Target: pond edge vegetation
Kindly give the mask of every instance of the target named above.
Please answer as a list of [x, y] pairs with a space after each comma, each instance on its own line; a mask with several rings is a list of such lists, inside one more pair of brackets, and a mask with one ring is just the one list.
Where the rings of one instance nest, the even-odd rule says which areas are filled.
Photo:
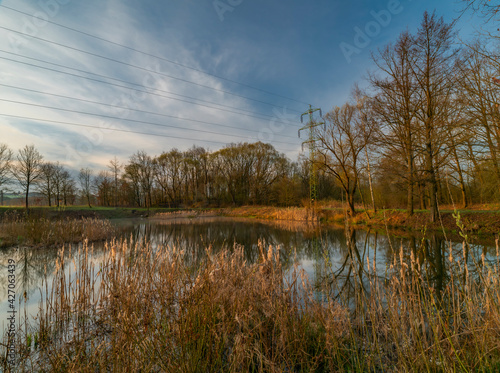
[[24, 246], [27, 247], [50, 247], [61, 246], [65, 244], [78, 243], [87, 240], [92, 242], [110, 239], [115, 231], [109, 220], [83, 217], [78, 219], [58, 219], [52, 220], [45, 217], [16, 214], [5, 214], [0, 221], [0, 247]]
[[[285, 271], [280, 262], [280, 248], [259, 245], [260, 258], [257, 263], [246, 263], [241, 248], [236, 246], [216, 252], [207, 247], [203, 264], [189, 265], [189, 253], [174, 247], [153, 248], [146, 244], [132, 245], [125, 241], [108, 243], [103, 264], [98, 265], [89, 260], [93, 249], [85, 243], [74, 258], [77, 268], [70, 279], [66, 276], [67, 265], [62, 249], [52, 284], [45, 283], [38, 319], [24, 321], [17, 334], [16, 346], [20, 359], [15, 371], [79, 371], [136, 371], [149, 372], [170, 371], [287, 372], [458, 371], [494, 372], [500, 368], [500, 273], [498, 241], [496, 261], [488, 262], [483, 255], [470, 269], [470, 249], [465, 238], [462, 248], [457, 251], [450, 246], [446, 263], [450, 276], [448, 284], [440, 291], [428, 286], [426, 274], [415, 253], [400, 251], [382, 277], [373, 262], [358, 263], [352, 267], [354, 280], [365, 276], [370, 288], [361, 280], [355, 283], [354, 298], [345, 298], [332, 268], [325, 264], [323, 281], [313, 285], [303, 270], [297, 266]], [[0, 347], [1, 356], [5, 356], [5, 349]]]

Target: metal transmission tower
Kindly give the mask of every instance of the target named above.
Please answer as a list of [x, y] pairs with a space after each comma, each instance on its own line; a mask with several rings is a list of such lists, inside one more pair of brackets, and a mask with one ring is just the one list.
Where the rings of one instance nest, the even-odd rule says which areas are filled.
[[298, 132], [299, 139], [300, 137], [300, 131], [307, 129], [309, 130], [309, 139], [301, 144], [303, 150], [304, 144], [308, 144], [309, 148], [309, 177], [310, 195], [311, 205], [314, 204], [317, 198], [317, 186], [318, 182], [317, 177], [317, 173], [315, 160], [316, 146], [316, 141], [319, 139], [317, 138], [315, 128], [322, 125], [326, 125], [324, 121], [318, 121], [314, 120], [313, 116], [314, 112], [319, 111], [321, 120], [322, 118], [322, 112], [320, 108], [313, 109], [311, 105], [309, 105], [309, 110], [301, 115], [301, 121], [303, 124], [303, 118], [305, 115], [309, 115], [309, 121], [306, 126], [302, 127]]

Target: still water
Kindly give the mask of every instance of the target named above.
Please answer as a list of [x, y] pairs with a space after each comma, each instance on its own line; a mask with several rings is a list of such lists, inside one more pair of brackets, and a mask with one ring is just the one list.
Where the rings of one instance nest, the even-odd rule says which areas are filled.
[[[148, 220], [114, 221], [118, 231], [117, 239], [126, 239], [132, 243], [149, 242], [153, 247], [159, 245], [174, 246], [186, 251], [188, 261], [195, 265], [202, 263], [207, 254], [206, 248], [216, 251], [226, 248], [233, 249], [236, 245], [242, 247], [248, 263], [259, 261], [259, 246], [279, 248], [281, 262], [287, 273], [297, 268], [302, 269], [306, 272], [313, 286], [334, 278], [339, 285], [336, 291], [346, 296], [360, 284], [370, 290], [364, 275], [367, 271], [374, 272], [382, 279], [386, 276], [388, 267], [395, 261], [409, 261], [412, 256], [421, 263], [430, 285], [439, 291], [446, 284], [450, 257], [463, 257], [464, 250], [460, 237], [446, 237], [442, 234], [430, 233], [414, 235], [351, 229], [340, 227], [317, 227], [300, 224], [256, 221], [252, 219], [203, 218], [158, 221]], [[15, 277], [15, 308], [18, 320], [27, 317], [31, 319], [36, 317], [45, 283], [51, 284], [52, 277], [61, 248], [35, 249], [16, 247], [0, 251], [0, 328], [3, 332], [8, 325], [9, 310], [8, 293], [8, 264], [10, 258], [16, 262]], [[467, 260], [472, 264], [484, 257], [486, 262], [496, 263], [496, 249], [494, 240], [473, 243], [467, 251]], [[105, 243], [95, 243], [89, 260], [97, 264], [104, 257]], [[77, 261], [79, 246], [64, 247], [66, 262]], [[74, 267], [68, 265], [68, 276], [72, 275]]]

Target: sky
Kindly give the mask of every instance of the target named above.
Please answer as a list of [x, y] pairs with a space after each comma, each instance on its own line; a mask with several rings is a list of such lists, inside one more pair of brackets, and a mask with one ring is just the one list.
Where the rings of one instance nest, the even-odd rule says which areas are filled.
[[[458, 0], [427, 1], [393, 0], [386, 1], [290, 0], [168, 0], [98, 0], [0, 0], [0, 143], [7, 143], [15, 152], [26, 145], [34, 144], [48, 161], [58, 161], [74, 171], [86, 167], [103, 170], [113, 157], [126, 163], [131, 155], [142, 150], [153, 156], [172, 149], [186, 150], [195, 145], [214, 151], [230, 143], [264, 141], [295, 161], [307, 136], [305, 130], [298, 139], [301, 114], [308, 110], [309, 104], [325, 113], [346, 102], [354, 83], [366, 85], [367, 70], [373, 69], [371, 53], [395, 40], [405, 29], [415, 33], [425, 10], [434, 11], [448, 23], [460, 16], [463, 3]], [[461, 38], [469, 40], [482, 25], [482, 20], [465, 13], [456, 23]]]

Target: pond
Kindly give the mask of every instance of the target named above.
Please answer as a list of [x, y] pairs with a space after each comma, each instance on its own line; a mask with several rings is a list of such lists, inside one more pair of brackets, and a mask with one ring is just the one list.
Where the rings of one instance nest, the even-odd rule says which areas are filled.
[[[449, 257], [464, 257], [464, 247], [462, 241], [439, 234], [399, 234], [338, 227], [320, 227], [288, 222], [266, 222], [249, 219], [215, 218], [147, 220], [126, 220], [114, 222], [119, 232], [116, 239], [126, 239], [133, 243], [148, 242], [154, 247], [159, 245], [174, 246], [186, 252], [186, 259], [195, 265], [202, 263], [207, 254], [206, 247], [216, 251], [226, 248], [232, 249], [237, 245], [242, 247], [247, 261], [254, 262], [259, 260], [259, 245], [266, 247], [271, 246], [279, 248], [281, 262], [287, 274], [297, 268], [305, 270], [312, 285], [318, 286], [325, 281], [336, 280], [335, 296], [348, 297], [355, 292], [357, 286], [362, 286], [369, 292], [369, 284], [365, 273], [374, 271], [382, 279], [386, 276], [388, 267], [395, 261], [410, 261], [411, 256], [421, 264], [430, 287], [440, 290], [445, 286], [448, 277]], [[45, 281], [51, 284], [52, 276], [60, 253], [58, 249], [33, 249], [18, 247], [0, 250], [0, 327], [4, 332], [8, 326], [9, 308], [12, 304], [8, 302], [8, 265], [11, 258], [16, 262], [15, 276], [16, 310], [18, 319], [25, 317], [31, 318], [36, 317]], [[497, 255], [495, 242], [488, 241], [470, 245], [465, 256], [472, 266], [484, 257], [484, 261], [494, 263]], [[96, 243], [88, 260], [98, 263], [104, 257], [105, 243]], [[64, 248], [64, 255], [68, 263], [75, 259], [81, 246], [75, 245]], [[69, 277], [74, 271], [74, 266], [68, 266], [67, 272]]]

